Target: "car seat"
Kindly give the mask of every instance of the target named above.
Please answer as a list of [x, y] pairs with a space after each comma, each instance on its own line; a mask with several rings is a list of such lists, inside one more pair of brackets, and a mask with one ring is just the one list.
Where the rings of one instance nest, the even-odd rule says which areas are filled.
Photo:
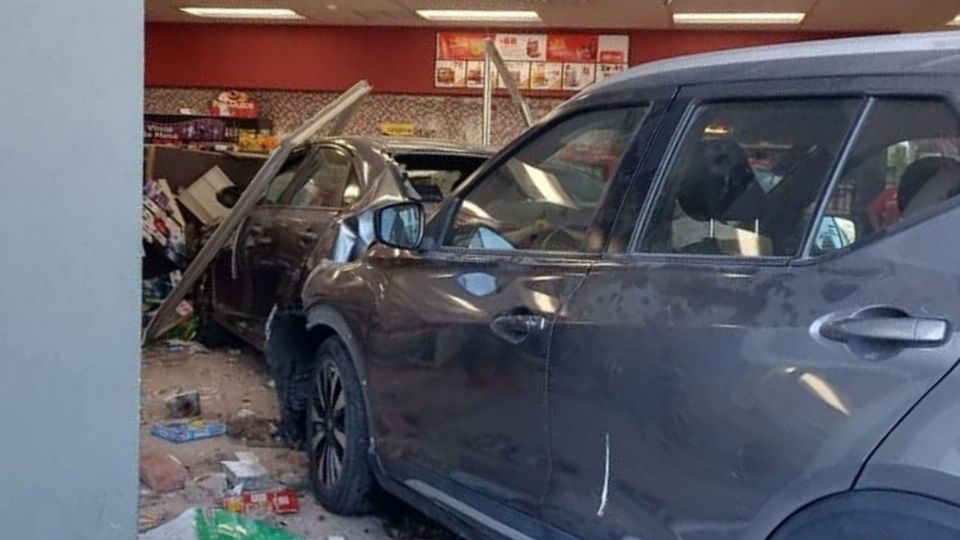
[[912, 216], [930, 207], [960, 194], [960, 161], [947, 157], [925, 157], [915, 161], [907, 167], [901, 177], [897, 192], [897, 203], [901, 213], [900, 219]]

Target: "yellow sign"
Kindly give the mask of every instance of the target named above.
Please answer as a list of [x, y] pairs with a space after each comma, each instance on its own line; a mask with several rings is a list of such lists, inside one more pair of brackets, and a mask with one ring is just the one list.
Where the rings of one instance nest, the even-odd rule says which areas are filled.
[[387, 136], [413, 136], [415, 133], [415, 123], [381, 123], [380, 128], [381, 134]]

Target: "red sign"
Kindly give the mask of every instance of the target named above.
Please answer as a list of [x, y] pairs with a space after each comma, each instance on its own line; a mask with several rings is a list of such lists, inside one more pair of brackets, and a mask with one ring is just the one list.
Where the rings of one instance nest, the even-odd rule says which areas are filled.
[[547, 41], [547, 60], [554, 62], [569, 62], [592, 63], [597, 62], [598, 42], [598, 36], [594, 35], [562, 34], [550, 34]]
[[441, 60], [484, 60], [485, 40], [494, 36], [488, 34], [480, 33], [450, 32], [439, 32], [437, 35], [437, 58]]
[[[628, 64], [629, 36], [613, 34], [560, 34], [457, 32], [438, 32], [435, 65], [435, 86], [439, 88], [482, 88], [486, 39], [491, 39], [506, 63], [507, 69], [517, 82], [520, 89], [579, 91], [595, 82], [622, 72]], [[497, 74], [498, 86], [502, 88], [504, 74]]]
[[229, 117], [252, 118], [257, 118], [257, 104], [249, 95], [244, 92], [235, 91], [221, 92], [216, 99], [211, 101], [210, 106], [210, 115], [215, 116]]

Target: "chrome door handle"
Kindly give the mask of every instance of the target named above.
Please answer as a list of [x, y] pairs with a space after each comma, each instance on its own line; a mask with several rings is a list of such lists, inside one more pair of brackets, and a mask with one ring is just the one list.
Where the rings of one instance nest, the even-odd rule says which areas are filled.
[[831, 340], [841, 342], [856, 340], [900, 343], [909, 346], [932, 346], [944, 343], [949, 335], [949, 323], [943, 319], [914, 317], [851, 317], [825, 323], [820, 329], [820, 335]]

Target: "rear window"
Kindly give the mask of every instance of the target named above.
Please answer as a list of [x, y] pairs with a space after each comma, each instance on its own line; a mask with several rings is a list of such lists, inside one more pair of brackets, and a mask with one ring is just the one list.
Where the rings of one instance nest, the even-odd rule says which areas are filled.
[[450, 154], [439, 154], [417, 153], [396, 155], [392, 157], [399, 165], [404, 178], [405, 187], [411, 195], [426, 204], [435, 204], [440, 202], [447, 196], [465, 179], [486, 161], [486, 157]]
[[873, 106], [829, 200], [813, 241], [811, 255], [817, 255], [842, 249], [879, 234], [903, 220], [922, 213], [960, 194], [960, 123], [951, 107], [940, 101], [913, 99], [879, 99]]

